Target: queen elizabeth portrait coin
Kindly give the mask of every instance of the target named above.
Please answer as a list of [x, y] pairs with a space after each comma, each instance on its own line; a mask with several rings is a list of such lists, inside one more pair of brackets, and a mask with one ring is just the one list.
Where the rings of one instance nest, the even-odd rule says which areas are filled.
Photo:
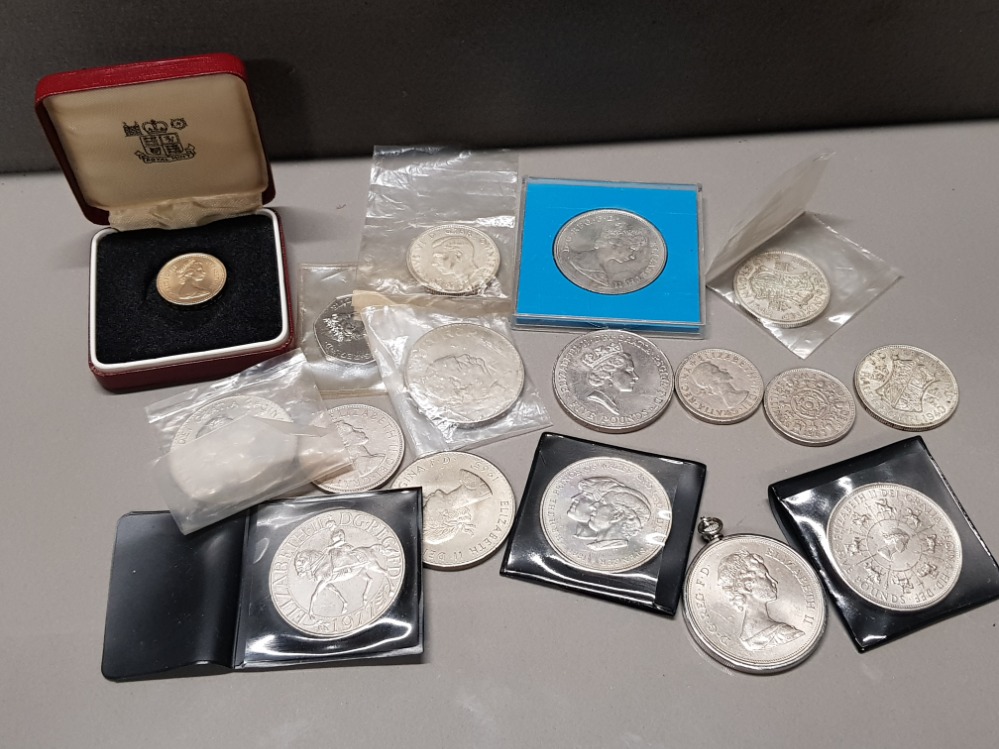
[[405, 449], [405, 441], [399, 424], [385, 411], [366, 404], [348, 404], [328, 408], [334, 426], [342, 439], [353, 466], [350, 470], [314, 482], [317, 487], [329, 493], [359, 492], [378, 488], [388, 481], [401, 464]]
[[797, 368], [780, 373], [769, 382], [764, 394], [764, 411], [772, 426], [789, 440], [806, 446], [818, 446], [830, 444], [844, 437], [854, 424], [856, 412], [855, 401], [846, 386], [835, 377], [819, 370], [804, 368]]
[[432, 329], [415, 342], [406, 358], [403, 370], [408, 392], [419, 410], [429, 418], [461, 426], [474, 426], [499, 417], [508, 412], [520, 396], [525, 380], [524, 365], [513, 343], [500, 333], [481, 325], [470, 323], [454, 323]]
[[561, 470], [546, 487], [540, 506], [540, 520], [545, 537], [554, 550], [572, 565], [590, 571], [606, 573], [621, 573], [640, 567], [659, 553], [670, 533], [672, 518], [671, 500], [663, 486], [652, 474], [632, 462], [615, 457], [581, 459]]
[[825, 627], [825, 604], [819, 579], [805, 559], [785, 544], [765, 536], [742, 534], [725, 537], [721, 536], [721, 522], [715, 518], [702, 518], [697, 528], [709, 543], [696, 556], [688, 569], [683, 588], [684, 618], [695, 642], [711, 657], [730, 668], [754, 674], [774, 673], [792, 668], [806, 659], [817, 647]]
[[407, 264], [412, 275], [426, 288], [433, 292], [454, 295], [472, 294], [482, 289], [495, 277], [500, 265], [500, 252], [494, 240], [485, 232], [472, 226], [450, 223], [428, 229], [420, 234], [410, 245], [407, 255]]
[[314, 333], [321, 352], [326, 360], [335, 363], [360, 364], [373, 364], [374, 360], [367, 341], [364, 325], [357, 315], [352, 304], [352, 295], [344, 295], [335, 298], [317, 318], [313, 326]]
[[168, 261], [159, 271], [156, 278], [156, 287], [158, 292], [166, 301], [179, 306], [194, 306], [208, 301], [219, 294], [225, 285], [227, 274], [224, 264], [215, 257], [206, 253], [197, 252], [183, 254]]
[[553, 249], [555, 262], [559, 270], [569, 281], [585, 290], [601, 294], [624, 294], [636, 291], [649, 285], [663, 272], [667, 257], [667, 248], [662, 236], [653, 224], [635, 213], [616, 209], [599, 209], [580, 214], [569, 220], [556, 235]]
[[763, 322], [786, 328], [799, 327], [815, 320], [824, 312], [831, 298], [831, 288], [827, 278], [815, 263], [801, 255], [783, 250], [767, 250], [753, 255], [741, 264], [735, 274], [733, 284], [736, 297], [743, 308]]
[[673, 393], [673, 376], [670, 362], [653, 342], [637, 334], [618, 330], [604, 330], [585, 334], [570, 342], [559, 355], [553, 370], [553, 384], [555, 395], [561, 407], [576, 420], [594, 429], [607, 432], [626, 432], [640, 429], [658, 418], [667, 406]]
[[761, 375], [751, 361], [736, 352], [720, 349], [706, 349], [691, 354], [678, 367], [676, 375], [676, 391], [681, 404], [694, 416], [706, 422], [717, 424], [730, 424], [744, 420], [754, 413], [763, 400], [764, 385]]
[[456, 452], [442, 452], [419, 459], [402, 471], [393, 483], [392, 488], [423, 487], [423, 564], [429, 567], [452, 570], [465, 568], [483, 561], [503, 543], [512, 525], [515, 509], [514, 493], [508, 481], [496, 466], [484, 459], [468, 453]]
[[862, 359], [855, 372], [854, 383], [860, 402], [869, 413], [884, 424], [907, 431], [925, 430], [938, 426], [951, 417], [958, 405], [958, 386], [954, 375], [944, 362], [929, 352], [908, 345], [889, 345], [877, 348]]
[[405, 560], [400, 540], [388, 524], [367, 512], [344, 508], [321, 513], [298, 525], [284, 538], [271, 561], [268, 578], [271, 603], [284, 621], [300, 632], [326, 639], [339, 639], [359, 632], [373, 625], [388, 611], [399, 595], [405, 572]]
[[910, 487], [894, 483], [873, 483], [856, 488], [837, 503], [830, 514], [826, 529], [831, 559], [840, 578], [860, 597], [883, 608], [894, 611], [913, 611], [931, 607], [947, 596], [956, 584], [961, 571], [963, 556], [962, 546], [955, 527], [941, 507], [924, 494]]

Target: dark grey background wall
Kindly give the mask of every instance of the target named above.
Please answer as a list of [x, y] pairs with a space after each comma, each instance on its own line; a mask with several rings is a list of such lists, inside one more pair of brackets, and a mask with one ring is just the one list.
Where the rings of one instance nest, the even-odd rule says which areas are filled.
[[265, 140], [272, 159], [364, 154], [376, 143], [446, 142], [514, 146], [652, 138], [996, 116], [999, 112], [999, 4], [993, 0], [828, 0], [819, 4], [792, 0], [687, 0], [578, 2], [439, 0], [218, 0], [131, 1], [5, 0], [0, 30], [0, 172], [53, 168], [55, 163], [32, 112], [33, 88], [41, 75], [63, 70], [215, 51], [232, 52], [247, 61]]

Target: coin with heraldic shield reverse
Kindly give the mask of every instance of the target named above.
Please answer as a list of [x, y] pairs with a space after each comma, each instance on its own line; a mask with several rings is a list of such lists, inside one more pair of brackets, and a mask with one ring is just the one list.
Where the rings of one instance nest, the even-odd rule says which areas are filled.
[[324, 491], [332, 493], [359, 492], [378, 488], [388, 481], [401, 464], [405, 449], [405, 443], [402, 431], [397, 422], [385, 411], [366, 404], [347, 404], [328, 408], [333, 424], [340, 436], [353, 465], [352, 469], [329, 478], [314, 481], [315, 485]]
[[320, 350], [327, 361], [351, 364], [372, 364], [374, 360], [367, 342], [364, 325], [357, 315], [352, 304], [352, 295], [344, 295], [335, 298], [316, 319], [313, 328]]
[[553, 250], [556, 266], [570, 282], [588, 291], [601, 294], [627, 294], [641, 289], [652, 283], [663, 271], [667, 258], [667, 248], [662, 236], [653, 224], [635, 213], [617, 209], [599, 209], [580, 214], [569, 220], [559, 231], [554, 242]]
[[643, 428], [660, 416], [669, 403], [673, 390], [673, 373], [668, 359], [653, 342], [637, 334], [618, 330], [603, 330], [586, 334], [573, 340], [560, 353], [553, 370], [553, 388], [560, 406], [574, 419], [596, 430], [608, 432], [626, 432]]
[[764, 411], [771, 425], [789, 440], [807, 446], [818, 446], [830, 444], [844, 437], [850, 430], [855, 420], [856, 408], [852, 395], [843, 383], [833, 376], [819, 370], [804, 368], [797, 368], [780, 373], [771, 380], [764, 393]]
[[827, 278], [816, 264], [799, 254], [781, 250], [767, 250], [753, 255], [741, 264], [735, 273], [733, 284], [735, 295], [742, 307], [763, 322], [784, 328], [791, 328], [805, 325], [820, 317], [828, 305], [831, 297], [831, 288]]
[[484, 459], [468, 453], [456, 452], [442, 452], [419, 459], [402, 471], [393, 482], [392, 488], [422, 487], [423, 501], [423, 563], [428, 567], [451, 570], [469, 567], [484, 560], [499, 548], [511, 528], [515, 512], [515, 497], [509, 482], [496, 466]]
[[461, 426], [473, 426], [498, 418], [510, 410], [520, 396], [525, 382], [524, 365], [513, 343], [500, 333], [481, 325], [470, 323], [453, 323], [432, 329], [417, 340], [407, 355], [403, 369], [407, 390], [420, 411], [430, 418]]
[[342, 508], [319, 514], [301, 523], [288, 534], [278, 548], [271, 562], [268, 578], [271, 602], [284, 621], [300, 632], [324, 639], [339, 639], [371, 627], [389, 610], [399, 595], [405, 572], [405, 560], [400, 540], [388, 524], [371, 514], [358, 510]]
[[641, 566], [659, 554], [670, 533], [672, 521], [672, 503], [664, 487], [645, 469], [629, 461], [614, 457], [586, 458], [571, 464], [556, 474], [545, 489], [540, 505], [541, 526], [546, 539], [558, 554], [575, 567], [599, 573], [623, 573]]
[[729, 424], [741, 421], [753, 414], [762, 402], [764, 383], [758, 370], [747, 358], [735, 352], [722, 349], [706, 349], [691, 354], [678, 367], [676, 375], [676, 389], [678, 398], [683, 406], [698, 419], [715, 424]]
[[926, 430], [940, 425], [952, 416], [958, 405], [959, 393], [955, 377], [945, 363], [932, 354], [916, 347], [905, 345], [889, 345], [875, 349], [863, 358], [855, 371], [854, 384], [861, 403], [874, 418], [889, 426], [908, 431]]
[[195, 252], [183, 254], [168, 261], [159, 271], [156, 278], [156, 287], [158, 292], [166, 301], [179, 306], [193, 306], [203, 304], [218, 295], [225, 285], [227, 274], [224, 264], [214, 256], [206, 253]]
[[500, 252], [494, 240], [486, 233], [475, 227], [452, 223], [433, 227], [421, 233], [410, 245], [407, 255], [407, 263], [411, 274], [426, 288], [439, 294], [460, 295], [471, 294], [481, 290], [495, 277], [500, 265]]
[[947, 596], [956, 584], [962, 568], [963, 550], [956, 528], [941, 507], [923, 493], [903, 485], [885, 482], [859, 486], [841, 499], [830, 513], [826, 530], [832, 562], [839, 577], [860, 597], [885, 609], [902, 612], [929, 608]]
[[716, 518], [701, 518], [697, 529], [708, 543], [696, 556], [688, 569], [683, 588], [684, 618], [693, 639], [704, 652], [725, 666], [752, 674], [777, 673], [797, 666], [815, 650], [823, 634], [826, 620], [825, 602], [820, 581], [805, 559], [787, 545], [772, 538], [753, 534], [721, 535], [722, 523]]

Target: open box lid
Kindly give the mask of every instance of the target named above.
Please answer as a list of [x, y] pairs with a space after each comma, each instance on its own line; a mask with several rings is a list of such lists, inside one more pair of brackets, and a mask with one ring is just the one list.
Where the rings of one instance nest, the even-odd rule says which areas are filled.
[[40, 80], [36, 90], [35, 110], [85, 216], [92, 222], [127, 229], [156, 227], [171, 228], [200, 225], [221, 217], [254, 211], [274, 197], [274, 188], [247, 85], [245, 67], [240, 59], [228, 54], [205, 55], [52, 74]]

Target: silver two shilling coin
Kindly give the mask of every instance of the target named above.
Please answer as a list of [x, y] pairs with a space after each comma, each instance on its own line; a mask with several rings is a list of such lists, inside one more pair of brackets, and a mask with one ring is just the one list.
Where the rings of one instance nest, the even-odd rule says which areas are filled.
[[348, 404], [328, 408], [334, 426], [342, 440], [353, 467], [332, 477], [315, 481], [317, 487], [329, 493], [359, 492], [378, 488], [388, 481], [401, 464], [405, 450], [405, 441], [399, 424], [385, 411], [366, 404]]
[[739, 303], [744, 309], [764, 323], [784, 328], [791, 328], [805, 325], [820, 317], [828, 305], [831, 297], [831, 289], [828, 279], [817, 265], [805, 257], [796, 253], [780, 250], [768, 250], [753, 255], [742, 263], [736, 271], [733, 282], [734, 292]]
[[942, 360], [927, 351], [908, 345], [887, 345], [875, 349], [863, 358], [855, 371], [854, 384], [860, 402], [874, 418], [889, 426], [908, 431], [916, 431], [934, 428], [948, 420], [957, 408], [959, 397], [958, 384], [952, 372]]
[[764, 395], [764, 410], [768, 420], [774, 428], [789, 440], [807, 446], [820, 446], [830, 444], [843, 438], [851, 429], [855, 420], [856, 408], [853, 396], [843, 383], [833, 376], [819, 370], [804, 368], [798, 368], [783, 372], [774, 377], [767, 386]]
[[555, 475], [545, 490], [540, 505], [541, 526], [545, 537], [553, 549], [571, 565], [585, 570], [602, 573], [623, 573], [641, 566], [659, 554], [669, 535], [672, 523], [672, 503], [664, 487], [652, 474], [632, 462], [616, 457], [586, 458], [571, 464]]
[[637, 334], [618, 330], [602, 330], [583, 335], [570, 342], [559, 355], [553, 370], [553, 389], [560, 406], [574, 419], [596, 430], [608, 432], [627, 432], [643, 428], [660, 416], [667, 406], [673, 393], [673, 373], [668, 359], [653, 342]]
[[393, 488], [422, 487], [423, 499], [423, 564], [429, 567], [448, 570], [463, 569], [483, 561], [500, 547], [511, 528], [515, 512], [515, 500], [512, 488], [500, 470], [487, 460], [468, 453], [456, 452], [443, 452], [421, 458], [405, 468], [393, 482]]
[[747, 358], [735, 352], [723, 349], [705, 349], [692, 354], [682, 361], [676, 372], [676, 390], [679, 401], [696, 418], [715, 424], [729, 424], [741, 421], [753, 415], [763, 400], [764, 384], [758, 369]]
[[722, 536], [722, 522], [716, 518], [701, 518], [697, 528], [707, 544], [695, 557], [688, 569], [683, 588], [684, 618], [695, 642], [710, 656], [725, 666], [751, 674], [770, 674], [793, 668], [809, 657], [818, 645], [823, 634], [826, 620], [825, 604], [819, 579], [805, 559], [787, 545], [772, 538], [753, 534]]
[[519, 398], [524, 386], [525, 372], [521, 357], [512, 342], [500, 333], [481, 325], [470, 323], [453, 323], [436, 328], [426, 333], [415, 342], [407, 355], [403, 369], [407, 389], [417, 408], [428, 418], [460, 426], [474, 426], [496, 419], [510, 410]]
[[657, 279], [664, 269], [667, 257], [667, 248], [662, 236], [651, 222], [633, 212], [616, 209], [600, 209], [579, 214], [568, 221], [559, 231], [554, 242], [553, 251], [556, 266], [570, 282], [588, 291], [601, 294], [626, 294], [642, 289]]
[[407, 255], [407, 263], [411, 274], [427, 289], [437, 294], [458, 295], [472, 294], [482, 290], [497, 274], [500, 264], [500, 252], [494, 240], [485, 232], [472, 226], [450, 223], [426, 229], [411, 243]]
[[931, 607], [947, 596], [956, 584], [962, 568], [963, 550], [955, 526], [937, 503], [919, 491], [897, 483], [875, 483], [858, 487], [841, 499], [830, 513], [826, 530], [831, 558], [838, 575], [854, 593], [873, 604], [892, 611], [914, 611]]

